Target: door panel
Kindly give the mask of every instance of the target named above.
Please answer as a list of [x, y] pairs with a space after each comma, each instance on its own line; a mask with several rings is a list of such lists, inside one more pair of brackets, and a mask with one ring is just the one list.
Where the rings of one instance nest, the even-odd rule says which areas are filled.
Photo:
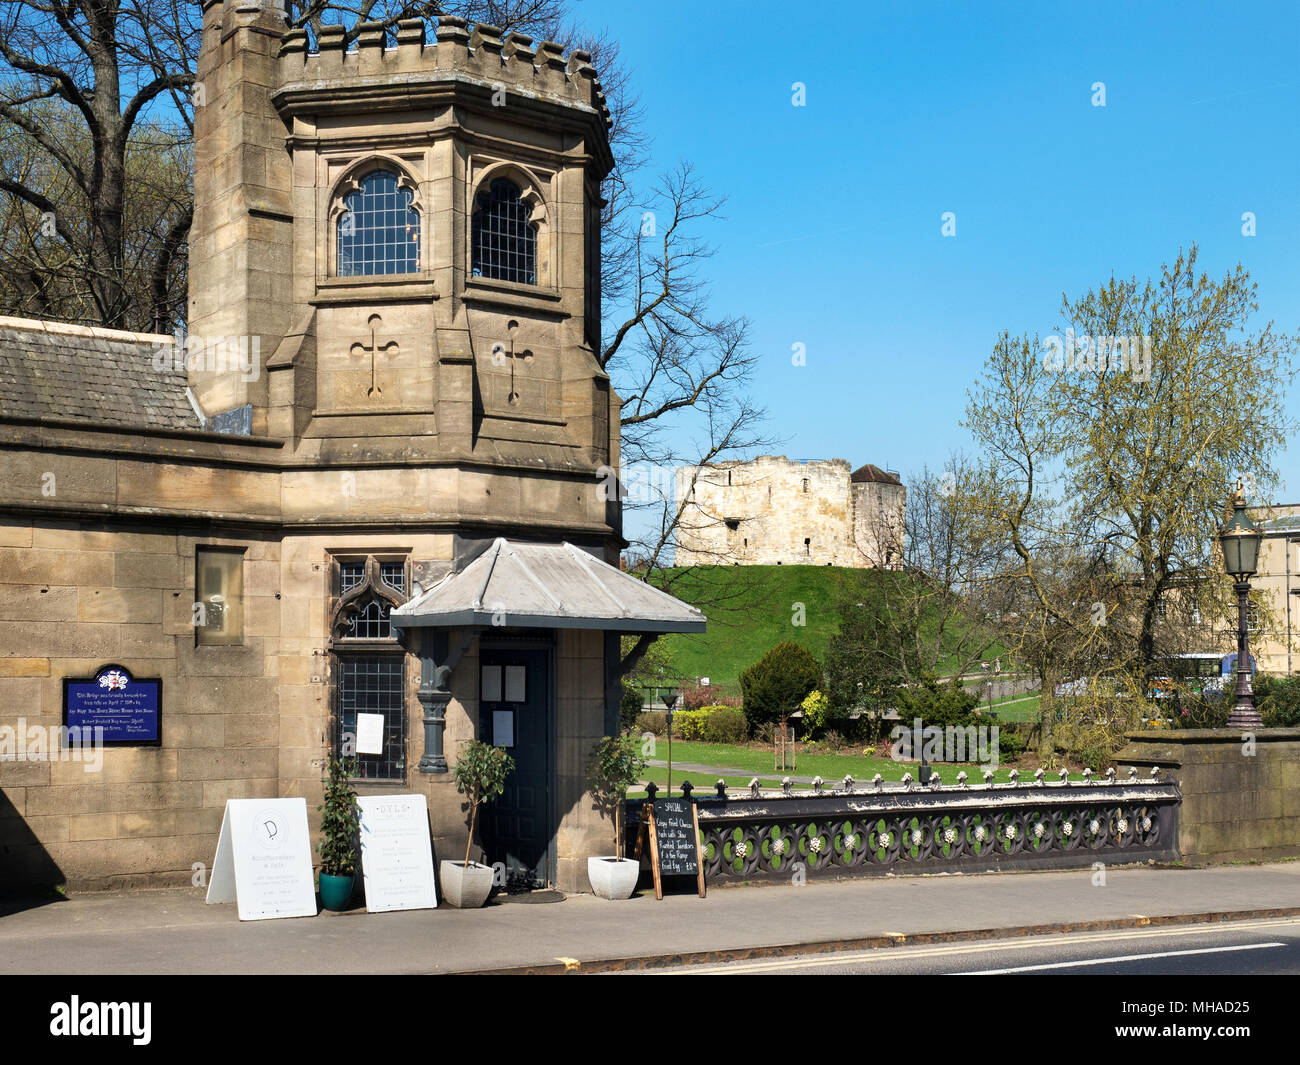
[[515, 762], [515, 770], [507, 777], [503, 794], [485, 808], [483, 842], [489, 863], [504, 862], [511, 879], [521, 877], [544, 886], [553, 880], [548, 864], [550, 838], [551, 688], [549, 672], [550, 656], [546, 650], [487, 650], [480, 654], [481, 711], [480, 734], [485, 740], [506, 746]]

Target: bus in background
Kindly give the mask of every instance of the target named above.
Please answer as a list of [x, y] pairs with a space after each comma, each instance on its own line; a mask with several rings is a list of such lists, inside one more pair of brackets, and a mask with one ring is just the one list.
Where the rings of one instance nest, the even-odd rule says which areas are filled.
[[1148, 696], [1157, 699], [1169, 698], [1179, 686], [1195, 695], [1223, 693], [1224, 687], [1223, 656], [1216, 653], [1190, 653], [1164, 657], [1154, 663]]
[[[1231, 691], [1234, 684], [1237, 657], [1236, 653], [1225, 655], [1214, 653], [1191, 653], [1165, 657], [1156, 663], [1150, 693], [1153, 698], [1168, 698], [1178, 685], [1197, 695], [1216, 695]], [[1252, 674], [1256, 667], [1255, 659], [1251, 656], [1250, 663]]]

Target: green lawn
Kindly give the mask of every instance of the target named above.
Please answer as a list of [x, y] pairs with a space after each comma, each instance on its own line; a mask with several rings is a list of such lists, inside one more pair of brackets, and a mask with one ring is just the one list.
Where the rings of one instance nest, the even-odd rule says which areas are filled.
[[[1033, 692], [1001, 701], [995, 701], [992, 705], [992, 710], [996, 713], [998, 722], [1037, 722], [1040, 718], [1040, 693]], [[986, 709], [988, 704], [980, 703], [981, 710]]]
[[[896, 579], [896, 575], [875, 571], [823, 566], [708, 566], [665, 570], [656, 582], [678, 597], [700, 607], [709, 619], [706, 633], [663, 636], [677, 674], [687, 678], [707, 676], [713, 685], [726, 685], [732, 694], [739, 694], [739, 674], [779, 642], [791, 640], [810, 650], [821, 661], [829, 639], [838, 630], [838, 603], [865, 600], [883, 581]], [[950, 670], [954, 664], [945, 661], [940, 670]]]

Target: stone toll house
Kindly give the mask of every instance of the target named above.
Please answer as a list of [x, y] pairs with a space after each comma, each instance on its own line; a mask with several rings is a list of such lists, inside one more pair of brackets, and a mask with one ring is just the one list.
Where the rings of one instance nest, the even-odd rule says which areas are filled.
[[398, 23], [394, 40], [367, 24], [350, 52], [341, 27], [321, 27], [316, 52], [275, 6], [205, 0], [195, 137], [195, 215], [190, 237], [188, 337], [183, 339], [7, 319], [0, 329], [0, 726], [59, 726], [65, 678], [89, 678], [109, 663], [163, 682], [160, 744], [107, 749], [97, 774], [72, 761], [0, 761], [0, 847], [9, 881], [124, 887], [138, 881], [189, 882], [194, 863], [211, 863], [226, 799], [298, 795], [317, 806], [325, 758], [349, 750], [363, 714], [382, 718], [382, 751], [359, 756], [361, 793], [422, 792], [428, 796], [436, 858], [464, 854], [466, 819], [449, 771], [464, 740], [477, 736], [508, 744], [518, 768], [484, 819], [480, 854], [528, 882], [586, 891], [586, 857], [612, 851], [613, 827], [594, 810], [583, 779], [587, 751], [617, 724], [621, 634], [703, 630], [702, 614], [618, 571], [622, 511], [600, 488], [598, 470], [618, 466], [618, 399], [599, 363], [601, 186], [612, 165], [605, 100], [588, 54], [443, 16], [432, 40], [420, 20]]
[[678, 532], [677, 566], [720, 564], [755, 565], [826, 565], [846, 567], [899, 569], [902, 565], [906, 490], [897, 474], [867, 463], [854, 471], [844, 458], [802, 463], [779, 456], [761, 456], [750, 462], [736, 461], [678, 469], [676, 477], [677, 499], [687, 501]]

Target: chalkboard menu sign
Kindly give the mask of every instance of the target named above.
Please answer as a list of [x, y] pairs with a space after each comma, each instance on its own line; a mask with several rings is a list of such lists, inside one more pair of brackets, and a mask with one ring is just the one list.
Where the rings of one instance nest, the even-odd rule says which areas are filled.
[[102, 728], [102, 743], [107, 746], [157, 746], [161, 744], [161, 679], [136, 679], [124, 666], [108, 665], [100, 669], [94, 677], [81, 679], [65, 678], [63, 682], [63, 724], [69, 728], [91, 729]]
[[[647, 803], [643, 806], [645, 830], [649, 838], [651, 863], [657, 899], [663, 898], [662, 879], [666, 876], [691, 876], [696, 878], [700, 896], [705, 897], [704, 875], [698, 840], [698, 819], [694, 803], [684, 799], [656, 799], [653, 804]], [[638, 855], [640, 852], [640, 839], [638, 839]]]
[[677, 799], [656, 799], [654, 803], [654, 823], [657, 840], [657, 856], [661, 875], [697, 876], [699, 871], [693, 803]]

